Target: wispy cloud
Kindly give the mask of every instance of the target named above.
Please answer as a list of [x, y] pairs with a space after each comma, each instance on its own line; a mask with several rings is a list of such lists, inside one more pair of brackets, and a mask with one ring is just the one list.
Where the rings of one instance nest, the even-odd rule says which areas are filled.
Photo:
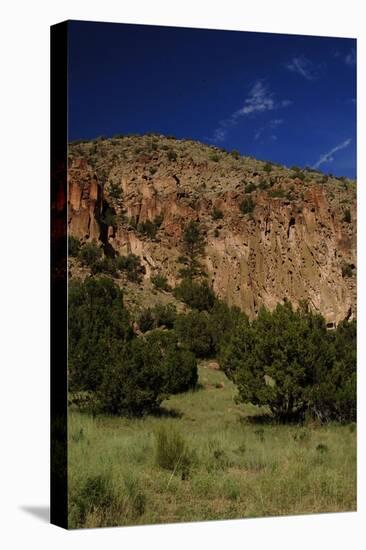
[[333, 155], [338, 151], [343, 149], [349, 146], [351, 142], [351, 138], [348, 138], [348, 139], [336, 146], [328, 152], [320, 156], [319, 160], [313, 165], [314, 169], [318, 168], [321, 164], [332, 162], [334, 159]]
[[226, 139], [229, 129], [237, 124], [242, 118], [286, 107], [290, 105], [291, 101], [287, 99], [283, 100], [277, 100], [274, 96], [263, 83], [262, 81], [257, 81], [253, 86], [244, 102], [243, 106], [228, 117], [220, 122], [213, 135], [212, 141], [217, 142], [222, 142]]
[[313, 63], [308, 59], [304, 56], [294, 56], [290, 62], [286, 65], [287, 69], [300, 75], [304, 78], [308, 80], [313, 80], [316, 76], [315, 69]]
[[347, 66], [354, 66], [356, 63], [356, 55], [355, 50], [353, 47], [352, 50], [345, 56], [344, 60]]
[[272, 133], [269, 138], [274, 141], [277, 140], [277, 135], [273, 134], [273, 130], [279, 126], [283, 123], [283, 119], [272, 119], [265, 125], [257, 129], [257, 130], [254, 135], [254, 140], [259, 140], [262, 136], [263, 134], [269, 132], [267, 131], [272, 131]]

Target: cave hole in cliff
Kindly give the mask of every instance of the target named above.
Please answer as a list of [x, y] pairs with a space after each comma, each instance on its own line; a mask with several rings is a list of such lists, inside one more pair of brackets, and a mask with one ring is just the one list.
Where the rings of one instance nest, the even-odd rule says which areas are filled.
[[294, 217], [291, 217], [291, 218], [288, 225], [287, 236], [289, 239], [291, 227], [295, 226], [296, 221]]

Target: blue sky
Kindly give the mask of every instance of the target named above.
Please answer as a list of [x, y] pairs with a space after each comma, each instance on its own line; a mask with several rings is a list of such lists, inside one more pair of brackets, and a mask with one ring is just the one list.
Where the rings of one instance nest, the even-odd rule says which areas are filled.
[[72, 21], [69, 27], [69, 140], [94, 138], [101, 135], [109, 137], [118, 134], [156, 132], [194, 139], [231, 150], [236, 149], [242, 154], [287, 165], [312, 166], [325, 172], [354, 178], [356, 174], [356, 40], [350, 39], [229, 31], [220, 31], [137, 25], [80, 22]]

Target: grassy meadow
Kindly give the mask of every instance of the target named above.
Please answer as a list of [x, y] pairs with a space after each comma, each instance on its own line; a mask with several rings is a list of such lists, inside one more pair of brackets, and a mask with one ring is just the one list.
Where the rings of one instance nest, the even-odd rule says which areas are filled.
[[221, 371], [210, 369], [207, 362], [199, 365], [199, 389], [174, 396], [163, 402], [162, 415], [137, 419], [103, 416], [92, 417], [71, 407], [69, 414], [69, 528], [148, 524], [326, 512], [351, 511], [356, 509], [356, 435], [355, 424], [344, 425], [330, 424], [321, 426], [314, 423], [305, 426], [270, 424], [265, 411], [250, 405], [236, 404], [234, 400], [236, 389]]

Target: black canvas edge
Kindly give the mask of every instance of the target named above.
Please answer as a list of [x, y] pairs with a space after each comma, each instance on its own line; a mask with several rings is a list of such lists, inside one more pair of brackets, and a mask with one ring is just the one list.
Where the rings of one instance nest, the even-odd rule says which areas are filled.
[[68, 37], [68, 22], [63, 22], [50, 27], [51, 57], [51, 152], [50, 196], [51, 224], [51, 294], [50, 298], [51, 308], [51, 411], [51, 446], [50, 523], [64, 528], [68, 528], [67, 497], [68, 488], [67, 479], [67, 145], [68, 141], [67, 120], [67, 102], [68, 98], [67, 83]]

